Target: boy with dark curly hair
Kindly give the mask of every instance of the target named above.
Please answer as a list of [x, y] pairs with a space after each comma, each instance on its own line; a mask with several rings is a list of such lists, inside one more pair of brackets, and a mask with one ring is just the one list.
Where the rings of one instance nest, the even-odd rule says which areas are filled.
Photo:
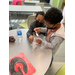
[[[54, 55], [62, 42], [65, 38], [65, 33], [63, 24], [61, 24], [61, 21], [63, 17], [62, 14], [62, 12], [58, 9], [54, 7], [53, 7], [49, 9], [46, 13], [44, 17], [44, 21], [46, 25], [46, 28], [41, 27], [37, 28], [34, 29], [34, 31], [38, 32], [36, 33], [42, 32], [46, 33], [46, 40], [44, 41], [40, 39], [36, 39], [35, 41], [39, 44], [41, 44], [45, 47], [49, 49], [52, 49], [52, 55]], [[53, 61], [53, 56], [52, 59]], [[51, 63], [52, 63], [52, 62], [51, 61]]]

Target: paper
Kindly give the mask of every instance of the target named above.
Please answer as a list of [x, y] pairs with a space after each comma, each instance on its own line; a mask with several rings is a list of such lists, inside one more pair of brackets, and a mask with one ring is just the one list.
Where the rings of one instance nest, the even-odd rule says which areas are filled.
[[36, 70], [35, 69], [28, 59], [27, 58], [23, 53], [23, 52], [18, 55], [9, 60], [9, 75], [33, 75], [33, 72], [34, 74]]
[[27, 21], [24, 22], [19, 24], [20, 26], [26, 29], [28, 29]]

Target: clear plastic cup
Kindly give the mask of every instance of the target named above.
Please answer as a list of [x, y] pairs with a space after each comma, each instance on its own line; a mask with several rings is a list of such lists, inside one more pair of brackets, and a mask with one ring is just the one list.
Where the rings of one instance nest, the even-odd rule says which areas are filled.
[[36, 38], [34, 36], [34, 40], [32, 44], [31, 43], [32, 47], [32, 51], [36, 49], [37, 47], [36, 43], [37, 44], [35, 41]]
[[43, 35], [38, 36], [34, 35], [32, 36], [34, 36], [34, 40], [32, 44], [31, 43], [32, 47], [32, 51], [37, 50], [43, 49], [43, 46], [41, 44], [37, 45], [36, 46], [37, 42], [36, 44], [35, 40], [38, 39], [44, 40], [45, 39]]

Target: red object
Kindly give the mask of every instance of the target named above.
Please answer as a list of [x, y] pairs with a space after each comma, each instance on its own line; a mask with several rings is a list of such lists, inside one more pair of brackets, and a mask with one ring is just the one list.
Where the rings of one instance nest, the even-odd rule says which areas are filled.
[[[21, 2], [22, 0], [13, 0], [12, 5], [17, 5], [18, 1], [20, 6], [21, 4], [22, 6]], [[25, 0], [22, 1], [25, 2]]]
[[[18, 67], [20, 68], [23, 75], [31, 75], [35, 73], [36, 70], [27, 58], [24, 54], [23, 52], [21, 53], [9, 60], [9, 65], [11, 61], [11, 60], [15, 58], [20, 58], [22, 59], [26, 62], [27, 66], [27, 70], [28, 68], [27, 73], [28, 74], [24, 74], [26, 73], [23, 71], [23, 64], [19, 62], [20, 63], [15, 64], [14, 70], [16, 71], [14, 72], [19, 72]], [[9, 75], [11, 75], [10, 72], [9, 70]]]

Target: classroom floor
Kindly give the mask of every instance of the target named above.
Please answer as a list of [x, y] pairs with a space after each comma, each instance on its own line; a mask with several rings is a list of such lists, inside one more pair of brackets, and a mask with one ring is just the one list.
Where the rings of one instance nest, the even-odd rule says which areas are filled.
[[[63, 41], [63, 42], [58, 50], [54, 56], [53, 62], [51, 68], [50, 66], [46, 74], [44, 75], [55, 75], [55, 74], [58, 70], [59, 68], [65, 64], [65, 41]], [[12, 17], [11, 15], [11, 20], [10, 20], [9, 22], [9, 30], [11, 30], [10, 23], [10, 22], [11, 21], [12, 28], [13, 29], [17, 29], [18, 25], [19, 24], [25, 21], [25, 19], [26, 21], [28, 16], [17, 15], [13, 15]], [[44, 8], [46, 12], [50, 7], [51, 6], [47, 4], [45, 4]], [[20, 28], [22, 28], [21, 26]], [[62, 12], [62, 9], [61, 10]]]
[[55, 74], [65, 63], [65, 39], [60, 46], [58, 50], [54, 56], [53, 62], [51, 66], [50, 68], [49, 66], [49, 68], [45, 75], [55, 75]]

